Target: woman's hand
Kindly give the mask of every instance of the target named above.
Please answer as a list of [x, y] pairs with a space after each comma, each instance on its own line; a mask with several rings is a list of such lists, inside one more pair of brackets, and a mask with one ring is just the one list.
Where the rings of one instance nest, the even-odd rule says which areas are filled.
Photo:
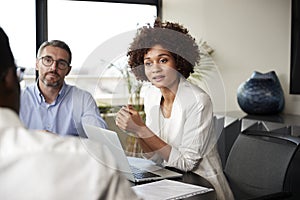
[[120, 129], [125, 130], [132, 133], [137, 134], [142, 127], [145, 127], [145, 124], [142, 118], [139, 114], [139, 112], [134, 109], [132, 105], [126, 105], [128, 106], [123, 106], [118, 112], [116, 118], [116, 124]]
[[148, 128], [146, 126], [138, 111], [136, 111], [133, 107], [129, 105], [130, 106], [125, 106], [121, 108], [117, 114], [116, 121], [116, 125], [120, 128], [134, 134], [138, 137], [139, 144], [140, 144], [144, 152], [145, 153], [146, 153], [150, 156], [152, 156], [154, 152], [158, 153], [164, 160], [168, 161], [171, 150], [172, 147], [166, 143], [160, 138], [156, 135]]

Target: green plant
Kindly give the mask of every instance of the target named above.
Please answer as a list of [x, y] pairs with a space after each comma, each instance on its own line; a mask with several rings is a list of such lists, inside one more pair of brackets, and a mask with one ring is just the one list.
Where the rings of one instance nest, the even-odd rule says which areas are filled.
[[125, 60], [121, 60], [118, 64], [110, 63], [108, 67], [109, 68], [113, 67], [119, 71], [122, 77], [125, 81], [127, 86], [127, 91], [129, 95], [128, 103], [134, 106], [135, 109], [139, 111], [143, 111], [143, 101], [142, 103], [140, 94], [143, 83], [142, 82], [137, 80], [131, 70], [131, 69], [127, 63], [127, 60], [123, 59]]
[[191, 82], [196, 85], [199, 85], [200, 82], [203, 81], [204, 77], [208, 75], [208, 71], [215, 69], [215, 63], [212, 57], [212, 55], [214, 52], [214, 50], [208, 45], [206, 41], [202, 41], [202, 39], [199, 44], [200, 52], [200, 63], [194, 67], [194, 73], [192, 73], [188, 79]]

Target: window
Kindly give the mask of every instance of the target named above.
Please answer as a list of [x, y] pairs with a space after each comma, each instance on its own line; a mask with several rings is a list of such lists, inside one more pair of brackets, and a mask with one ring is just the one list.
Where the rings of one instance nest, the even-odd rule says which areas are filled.
[[126, 66], [126, 53], [129, 45], [136, 32], [137, 28], [148, 23], [152, 24], [157, 16], [157, 6], [143, 4], [88, 1], [48, 0], [48, 40], [57, 39], [64, 41], [70, 46], [72, 53], [71, 73], [67, 77], [68, 83], [73, 84], [88, 91], [92, 94], [99, 104], [121, 105], [127, 103], [129, 96], [135, 91], [128, 91], [128, 83], [121, 72]]
[[[135, 30], [140, 26], [154, 21], [157, 11], [156, 6], [150, 5], [119, 3], [102, 2], [82, 1], [50, 0], [52, 1], [48, 1], [48, 40], [55, 39], [59, 39], [65, 41], [70, 47], [73, 55], [72, 68], [71, 74], [89, 73], [86, 70], [82, 69], [83, 64], [90, 54], [100, 45], [123, 33]], [[107, 63], [111, 61], [103, 61]]]
[[35, 9], [35, 0], [11, 0], [7, 1], [0, 1], [0, 25], [4, 30], [8, 36], [10, 41], [10, 45], [15, 58], [16, 65], [26, 68], [26, 73], [34, 74], [36, 52], [36, 48]]
[[[17, 66], [26, 67], [24, 81], [21, 85], [23, 87], [35, 81], [35, 62], [37, 48], [45, 40], [57, 39], [65, 41], [70, 47], [73, 54], [71, 73], [67, 78], [70, 82], [91, 92], [97, 100], [100, 95], [103, 98], [110, 99], [119, 95], [123, 98], [126, 90], [124, 84], [120, 82], [120, 70], [114, 67], [108, 67], [109, 65], [120, 66], [124, 65], [124, 59], [128, 46], [138, 27], [148, 23], [152, 23], [158, 14], [158, 7], [161, 0], [108, 0], [104, 1], [92, 0], [87, 1], [81, 0], [11, 0], [0, 3], [0, 25], [9, 36], [11, 47], [15, 57]], [[117, 101], [111, 104], [119, 104]]]

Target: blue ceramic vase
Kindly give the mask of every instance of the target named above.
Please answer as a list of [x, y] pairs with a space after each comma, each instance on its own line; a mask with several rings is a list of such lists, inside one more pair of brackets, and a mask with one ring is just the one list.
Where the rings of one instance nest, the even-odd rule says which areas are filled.
[[241, 109], [245, 112], [249, 114], [255, 114], [262, 115], [275, 114], [279, 113], [283, 110], [285, 102], [284, 99], [284, 94], [279, 80], [275, 72], [271, 71], [267, 73], [262, 73], [254, 71], [250, 78], [245, 82], [240, 85], [237, 91], [237, 97], [238, 103]]

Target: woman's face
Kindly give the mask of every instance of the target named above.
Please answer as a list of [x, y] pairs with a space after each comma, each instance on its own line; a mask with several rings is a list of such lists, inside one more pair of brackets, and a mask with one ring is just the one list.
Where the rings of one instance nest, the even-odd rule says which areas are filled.
[[179, 74], [176, 69], [176, 66], [175, 61], [173, 57], [169, 51], [165, 50], [162, 46], [158, 45], [154, 45], [144, 56], [144, 59], [145, 73], [149, 81], [155, 86], [159, 88], [163, 88], [163, 87], [171, 89], [177, 86], [179, 78]]

